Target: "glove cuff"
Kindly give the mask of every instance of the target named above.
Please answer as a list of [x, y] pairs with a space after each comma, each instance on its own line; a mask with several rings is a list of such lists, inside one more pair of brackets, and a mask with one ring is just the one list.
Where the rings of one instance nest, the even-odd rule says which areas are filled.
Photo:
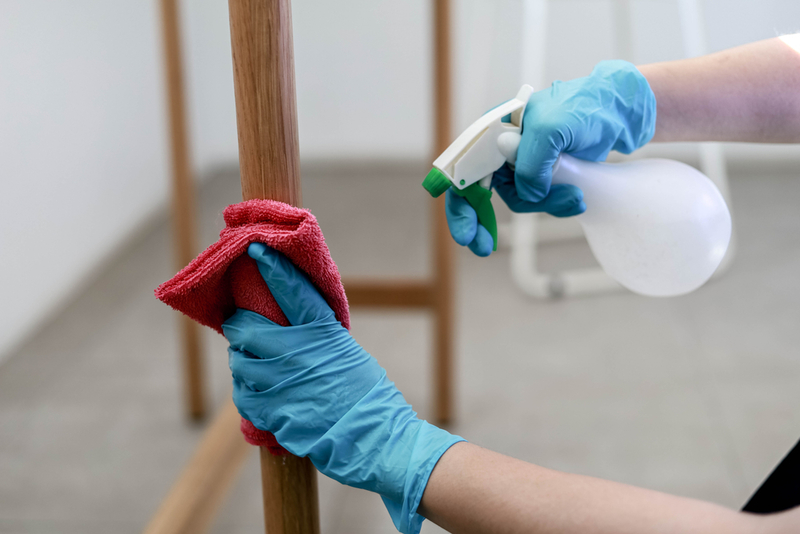
[[404, 534], [418, 534], [424, 519], [416, 513], [430, 475], [439, 459], [449, 447], [464, 439], [417, 418], [416, 414], [384, 372], [375, 386], [321, 437], [306, 450], [296, 452], [308, 456], [320, 472], [344, 484], [375, 492], [381, 495], [397, 529]]
[[607, 60], [597, 64], [590, 76], [603, 78], [610, 85], [611, 101], [606, 104], [617, 108], [617, 114], [625, 123], [612, 149], [622, 153], [628, 154], [648, 143], [654, 137], [657, 114], [656, 98], [646, 78], [632, 63], [621, 60]]
[[455, 444], [466, 440], [458, 436], [453, 435], [423, 420], [415, 419], [420, 424], [405, 482], [402, 501], [382, 495], [382, 499], [388, 511], [397, 530], [403, 534], [419, 534], [425, 518], [417, 513], [418, 508], [432, 472], [439, 460], [446, 451]]

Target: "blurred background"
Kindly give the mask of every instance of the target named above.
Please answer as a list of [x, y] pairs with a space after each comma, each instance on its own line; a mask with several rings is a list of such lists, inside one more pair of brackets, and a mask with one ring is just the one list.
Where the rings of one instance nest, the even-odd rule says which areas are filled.
[[[205, 428], [185, 417], [176, 315], [152, 296], [155, 287], [175, 274], [169, 221], [170, 165], [160, 17], [158, 2], [5, 0], [0, 5], [0, 335], [0, 532], [140, 532], [191, 455]], [[588, 297], [538, 300], [524, 295], [510, 277], [508, 249], [481, 260], [460, 248], [457, 258], [456, 417], [451, 430], [480, 445], [552, 468], [587, 474], [740, 507], [799, 436], [800, 322], [800, 146], [724, 145], [738, 248], [728, 271], [693, 294], [671, 299], [649, 299], [621, 291]], [[345, 0], [334, 2], [296, 0], [292, 3], [304, 203], [316, 215], [342, 274], [388, 277], [425, 276], [430, 270], [431, 204], [420, 184], [433, 158], [432, 11], [429, 0]], [[227, 1], [191, 0], [180, 3], [193, 171], [197, 186], [198, 233], [203, 247], [217, 239], [224, 207], [241, 199]], [[514, 96], [521, 83], [521, 1], [453, 0], [454, 134], [490, 108]], [[423, 418], [431, 415], [431, 325], [427, 313], [355, 310], [353, 334], [378, 359]], [[545, 82], [587, 75], [598, 60], [620, 57], [615, 0], [551, 0], [547, 26]], [[800, 30], [800, 4], [791, 0], [701, 0], [707, 49], [713, 51]], [[674, 0], [629, 0], [628, 60], [639, 64], [685, 57], [678, 8]], [[320, 478], [323, 532], [393, 532], [378, 497]], [[257, 455], [252, 453], [212, 525], [212, 532], [261, 532], [263, 525]], [[212, 411], [231, 395], [224, 338], [204, 331], [204, 350]], [[541, 246], [541, 271], [594, 263], [584, 240], [576, 239]], [[647, 147], [643, 152], [698, 164], [696, 146], [675, 144]]]

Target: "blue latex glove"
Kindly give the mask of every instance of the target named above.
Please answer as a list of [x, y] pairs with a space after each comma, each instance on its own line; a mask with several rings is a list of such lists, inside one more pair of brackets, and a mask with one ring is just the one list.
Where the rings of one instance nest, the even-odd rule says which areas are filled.
[[[603, 161], [611, 150], [629, 153], [649, 142], [655, 132], [656, 114], [656, 99], [647, 81], [632, 63], [617, 60], [599, 62], [590, 76], [565, 82], [555, 81], [551, 87], [531, 95], [523, 118], [522, 133], [513, 179], [509, 168], [505, 167], [495, 173], [491, 183], [512, 211], [521, 212], [543, 211], [561, 217], [580, 214], [586, 209], [580, 189], [558, 184], [551, 188], [552, 167], [561, 152], [565, 152], [584, 160]], [[478, 224], [473, 210], [464, 201], [448, 191], [448, 220], [453, 237], [459, 244], [466, 245], [479, 256], [490, 255], [493, 243], [488, 232]]]
[[334, 313], [310, 281], [283, 256], [262, 244], [249, 245], [248, 253], [257, 263], [260, 273], [292, 326], [283, 327], [256, 313], [240, 309], [222, 326], [229, 343], [229, 362], [233, 377], [233, 400], [241, 415], [259, 428], [273, 433], [280, 444], [295, 455], [309, 458], [320, 472], [344, 484], [380, 493], [398, 531], [408, 534], [418, 534], [423, 520], [416, 512], [431, 473], [440, 457], [451, 446], [462, 439], [419, 419], [376, 360], [365, 351], [336, 319]]
[[[500, 196], [512, 211], [519, 213], [545, 212], [557, 217], [568, 217], [583, 213], [586, 208], [583, 198], [583, 193], [576, 185], [558, 184], [552, 187], [548, 195], [541, 202], [528, 202], [519, 197], [515, 186], [514, 171], [505, 163], [500, 169], [493, 174], [491, 186]], [[453, 193], [452, 188], [447, 190], [445, 203], [447, 220], [451, 235], [459, 245], [466, 246], [475, 254], [482, 257], [489, 256], [494, 248], [493, 240], [488, 230], [478, 223], [476, 212], [464, 197]]]

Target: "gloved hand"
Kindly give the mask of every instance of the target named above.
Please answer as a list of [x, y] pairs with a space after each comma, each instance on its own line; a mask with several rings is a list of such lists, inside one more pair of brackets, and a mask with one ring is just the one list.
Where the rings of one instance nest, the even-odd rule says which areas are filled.
[[260, 273], [292, 326], [283, 327], [256, 313], [240, 309], [223, 324], [223, 332], [230, 343], [229, 362], [233, 377], [233, 400], [241, 415], [259, 428], [273, 433], [280, 444], [295, 455], [309, 458], [320, 472], [344, 484], [380, 493], [397, 529], [404, 533], [418, 534], [423, 519], [416, 511], [434, 466], [448, 448], [462, 439], [419, 419], [376, 360], [365, 351], [336, 319], [334, 313], [310, 281], [283, 256], [262, 244], [249, 245], [248, 253], [257, 263]]
[[[601, 61], [589, 76], [565, 82], [555, 81], [551, 87], [531, 95], [523, 117], [522, 134], [512, 181], [510, 170], [506, 165], [493, 175], [492, 184], [513, 212], [543, 211], [561, 217], [581, 214], [586, 208], [579, 188], [562, 185], [551, 186], [552, 168], [561, 151], [578, 158], [594, 161], [604, 160], [612, 149], [628, 154], [641, 147], [654, 136], [656, 119], [656, 99], [647, 81], [634, 65], [624, 61]], [[458, 244], [466, 245], [480, 257], [491, 254], [493, 243], [488, 231], [478, 225], [474, 210], [462, 199], [448, 191], [447, 214], [451, 233]]]
[[[557, 184], [552, 187], [548, 195], [540, 202], [528, 202], [519, 197], [515, 184], [514, 171], [508, 164], [504, 164], [500, 169], [493, 174], [491, 185], [513, 212], [521, 213], [545, 212], [557, 217], [568, 217], [583, 213], [586, 208], [581, 189], [576, 186], [565, 184]], [[451, 235], [459, 245], [466, 246], [475, 254], [482, 257], [490, 255], [494, 247], [493, 239], [488, 230], [478, 223], [476, 211], [465, 198], [454, 193], [451, 188], [446, 191], [445, 201], [447, 222]]]

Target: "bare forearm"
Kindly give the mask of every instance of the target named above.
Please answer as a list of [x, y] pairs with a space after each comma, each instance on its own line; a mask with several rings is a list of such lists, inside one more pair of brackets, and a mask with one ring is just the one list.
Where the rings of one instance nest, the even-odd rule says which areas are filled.
[[652, 141], [728, 141], [786, 143], [800, 142], [800, 53], [789, 45], [793, 37], [765, 40], [696, 58], [640, 66], [639, 70], [647, 79], [656, 97], [657, 105], [656, 133]]
[[509, 533], [543, 534], [675, 534], [749, 534], [783, 531], [766, 529], [768, 518], [738, 512], [713, 504], [588, 477], [557, 472], [504, 456], [468, 443], [460, 443], [453, 446], [440, 460], [432, 474], [420, 505], [421, 514], [451, 532], [461, 534]]

